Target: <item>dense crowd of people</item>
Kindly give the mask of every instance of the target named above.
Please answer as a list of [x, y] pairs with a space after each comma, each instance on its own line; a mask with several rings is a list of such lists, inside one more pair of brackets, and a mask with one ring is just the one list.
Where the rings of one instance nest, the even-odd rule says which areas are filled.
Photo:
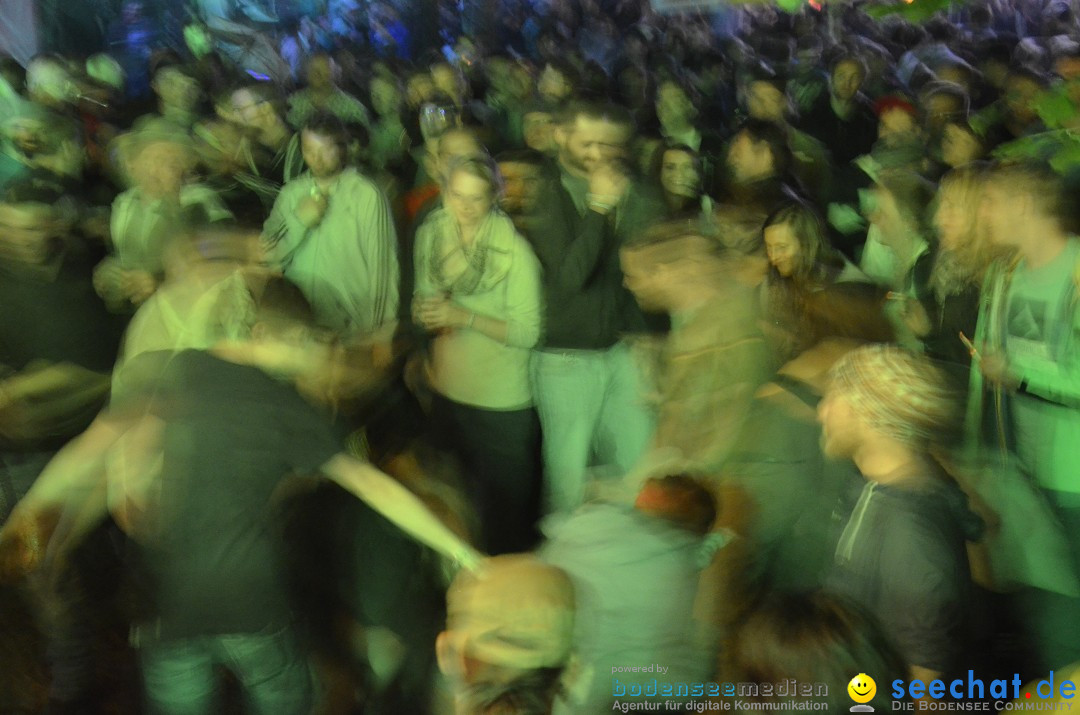
[[[892, 682], [928, 682], [971, 671], [986, 679], [1075, 674], [1080, 652], [1080, 364], [1080, 243], [1074, 235], [1080, 117], [1080, 26], [1064, 3], [979, 3], [914, 24], [894, 8], [810, 4], [792, 14], [764, 6], [664, 17], [642, 2], [502, 3], [475, 31], [427, 51], [384, 3], [369, 35], [357, 32], [357, 15], [311, 14], [280, 24], [214, 17], [185, 28], [186, 47], [155, 49], [132, 80], [132, 57], [37, 55], [26, 66], [0, 59], [0, 668], [2, 712], [595, 713], [612, 711], [648, 664], [660, 687], [712, 683], [826, 683], [829, 708], [848, 708], [848, 680], [866, 673], [879, 683], [872, 705], [891, 710]], [[275, 57], [230, 53], [257, 43]], [[776, 703], [766, 692], [739, 703]]]

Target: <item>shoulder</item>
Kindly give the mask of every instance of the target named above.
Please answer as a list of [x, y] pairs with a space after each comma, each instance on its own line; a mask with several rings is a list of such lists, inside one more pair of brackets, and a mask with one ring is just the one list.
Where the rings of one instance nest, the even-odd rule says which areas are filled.
[[372, 199], [381, 199], [383, 195], [382, 191], [374, 181], [355, 168], [348, 168], [342, 174], [339, 180], [339, 186], [355, 194], [357, 198]]
[[138, 190], [133, 188], [125, 191], [116, 196], [113, 201], [112, 208], [114, 212], [120, 210], [125, 210], [131, 206], [132, 202], [134, 202], [138, 194]]
[[279, 200], [286, 197], [292, 197], [296, 195], [302, 194], [310, 191], [312, 183], [311, 175], [306, 172], [285, 183], [279, 193]]
[[964, 538], [957, 522], [964, 518], [948, 507], [951, 497], [944, 488], [930, 488], [925, 490], [913, 491], [895, 489], [879, 490], [879, 502], [883, 541], [883, 563], [907, 563], [912, 569], [917, 564], [924, 564], [923, 568], [947, 569], [961, 550]]
[[499, 221], [503, 224], [501, 228], [507, 232], [506, 247], [512, 258], [513, 265], [520, 269], [534, 269], [539, 272], [539, 262], [530, 243], [521, 234], [508, 216], [501, 215]]
[[444, 207], [439, 206], [428, 212], [416, 230], [416, 243], [426, 242], [431, 240], [435, 233], [439, 224], [446, 219], [446, 211]]

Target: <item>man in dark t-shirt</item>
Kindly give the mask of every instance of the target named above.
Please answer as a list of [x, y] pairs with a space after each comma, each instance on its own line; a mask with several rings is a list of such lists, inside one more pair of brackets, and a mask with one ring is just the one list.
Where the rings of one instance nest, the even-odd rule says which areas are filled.
[[[313, 474], [339, 451], [339, 443], [327, 418], [302, 398], [288, 382], [279, 381], [256, 367], [234, 363], [204, 352], [185, 351], [168, 358], [151, 411], [164, 421], [161, 436], [162, 469], [153, 497], [143, 500], [152, 534], [135, 529], [151, 578], [155, 617], [138, 631], [149, 698], [168, 712], [179, 712], [200, 690], [215, 659], [227, 658], [260, 712], [304, 713], [310, 697], [307, 666], [293, 642], [281, 559], [282, 545], [273, 517], [272, 496], [286, 474]], [[192, 648], [192, 642], [208, 644], [206, 648]], [[142, 356], [151, 361], [159, 357], [153, 353]]]
[[[321, 473], [352, 493], [422, 543], [459, 563], [475, 563], [477, 554], [440, 523], [409, 491], [382, 473], [339, 452], [339, 442], [328, 419], [294, 389], [296, 384], [312, 395], [324, 391], [317, 379], [334, 374], [325, 351], [309, 331], [310, 309], [297, 288], [283, 279], [273, 279], [253, 293], [254, 314], [248, 339], [218, 344], [211, 352], [145, 353], [124, 366], [123, 391], [115, 392], [109, 409], [58, 454], [0, 532], [0, 567], [12, 553], [23, 553], [23, 569], [36, 565], [39, 514], [59, 508], [69, 529], [52, 535], [52, 552], [63, 552], [108, 511], [141, 547], [152, 587], [152, 616], [137, 629], [147, 696], [155, 712], [212, 712], [216, 666], [225, 666], [236, 675], [254, 712], [282, 714], [307, 712], [310, 706], [308, 664], [295, 644], [282, 567], [281, 542], [270, 503], [285, 476]], [[117, 463], [134, 467], [116, 470]]]

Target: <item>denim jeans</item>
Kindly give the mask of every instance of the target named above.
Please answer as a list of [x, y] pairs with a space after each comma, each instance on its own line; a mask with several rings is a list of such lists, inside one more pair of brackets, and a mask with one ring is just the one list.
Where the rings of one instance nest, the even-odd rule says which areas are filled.
[[207, 636], [155, 643], [141, 648], [144, 685], [150, 712], [155, 715], [201, 715], [220, 712], [221, 704], [217, 702], [215, 666], [225, 666], [235, 675], [243, 690], [246, 712], [270, 715], [304, 715], [312, 707], [312, 692], [308, 662], [298, 647], [292, 630], [287, 628], [276, 632]]
[[586, 494], [589, 467], [594, 466], [623, 475], [635, 466], [648, 447], [655, 428], [655, 415], [644, 399], [643, 380], [627, 346], [620, 342], [608, 350], [546, 350], [534, 352], [531, 363], [531, 378], [535, 405], [541, 421], [545, 473], [544, 486], [545, 508], [547, 512], [571, 511], [582, 503]]

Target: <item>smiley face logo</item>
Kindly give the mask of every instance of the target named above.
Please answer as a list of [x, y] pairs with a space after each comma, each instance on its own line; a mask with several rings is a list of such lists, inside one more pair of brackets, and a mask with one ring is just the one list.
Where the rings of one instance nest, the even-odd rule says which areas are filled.
[[861, 673], [850, 680], [847, 688], [849, 695], [854, 702], [861, 704], [867, 703], [873, 699], [876, 694], [876, 683], [872, 678], [864, 673]]

